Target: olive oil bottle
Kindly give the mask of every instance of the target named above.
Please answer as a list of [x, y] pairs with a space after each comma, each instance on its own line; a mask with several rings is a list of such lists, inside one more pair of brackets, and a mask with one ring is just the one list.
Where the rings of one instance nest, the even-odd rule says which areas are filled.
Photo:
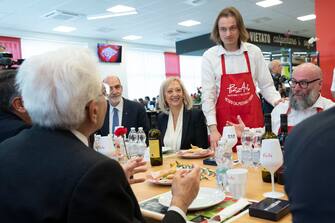
[[159, 166], [163, 164], [162, 148], [161, 139], [161, 133], [158, 129], [154, 128], [151, 128], [148, 134], [149, 144], [150, 156], [150, 160], [151, 166]]

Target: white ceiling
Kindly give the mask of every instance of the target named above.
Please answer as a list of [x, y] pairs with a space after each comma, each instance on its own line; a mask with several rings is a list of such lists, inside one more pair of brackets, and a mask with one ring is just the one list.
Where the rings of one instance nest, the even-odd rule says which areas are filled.
[[[78, 30], [63, 35], [101, 39], [123, 42], [122, 37], [128, 35], [138, 35], [143, 36], [143, 39], [132, 41], [134, 43], [156, 45], [160, 46], [175, 47], [175, 41], [186, 39], [211, 32], [212, 27], [215, 19], [220, 10], [228, 6], [234, 6], [239, 9], [244, 19], [246, 26], [250, 28], [281, 33], [287, 33], [289, 29], [291, 34], [308, 37], [315, 36], [315, 20], [303, 22], [297, 20], [296, 17], [314, 13], [314, 0], [282, 0], [283, 4], [267, 8], [258, 7], [255, 3], [260, 0], [122, 0], [27, 0], [0, 0], [0, 28], [7, 30], [29, 31], [33, 32], [53, 34], [60, 34], [51, 30], [55, 27], [61, 25], [74, 26]], [[134, 15], [97, 20], [87, 20], [86, 15], [105, 13], [107, 8], [111, 7], [118, 4], [126, 5], [137, 8], [138, 14]], [[55, 9], [76, 13], [82, 15], [70, 21], [52, 19], [46, 19], [42, 18], [43, 15]], [[184, 27], [177, 25], [177, 23], [189, 19], [200, 21], [201, 25], [190, 27]], [[196, 2], [205, 2], [199, 6], [194, 6], [186, 3], [191, 1]]]

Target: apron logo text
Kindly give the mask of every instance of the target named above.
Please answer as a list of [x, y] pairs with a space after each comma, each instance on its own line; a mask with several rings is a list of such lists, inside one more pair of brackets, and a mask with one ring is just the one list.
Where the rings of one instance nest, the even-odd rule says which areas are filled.
[[249, 84], [245, 84], [247, 83], [245, 82], [244, 81], [241, 87], [238, 87], [234, 84], [229, 84], [229, 87], [227, 88], [228, 92], [228, 94], [234, 94], [245, 93], [250, 91]]

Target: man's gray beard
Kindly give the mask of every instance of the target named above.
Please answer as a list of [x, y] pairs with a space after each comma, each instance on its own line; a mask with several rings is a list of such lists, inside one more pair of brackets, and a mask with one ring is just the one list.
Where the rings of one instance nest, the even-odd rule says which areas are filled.
[[290, 91], [289, 98], [290, 107], [294, 109], [295, 110], [304, 110], [310, 107], [315, 103], [319, 96], [319, 92], [314, 91], [312, 90], [309, 94], [302, 97], [302, 98], [298, 100], [295, 98], [294, 97], [292, 91]]

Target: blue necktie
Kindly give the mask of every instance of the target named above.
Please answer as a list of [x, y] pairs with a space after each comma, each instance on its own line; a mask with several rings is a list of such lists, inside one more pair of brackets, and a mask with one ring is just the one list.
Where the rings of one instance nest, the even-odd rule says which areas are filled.
[[113, 108], [113, 121], [112, 130], [112, 134], [114, 134], [115, 128], [115, 127], [120, 125], [119, 124], [118, 110], [117, 108]]

